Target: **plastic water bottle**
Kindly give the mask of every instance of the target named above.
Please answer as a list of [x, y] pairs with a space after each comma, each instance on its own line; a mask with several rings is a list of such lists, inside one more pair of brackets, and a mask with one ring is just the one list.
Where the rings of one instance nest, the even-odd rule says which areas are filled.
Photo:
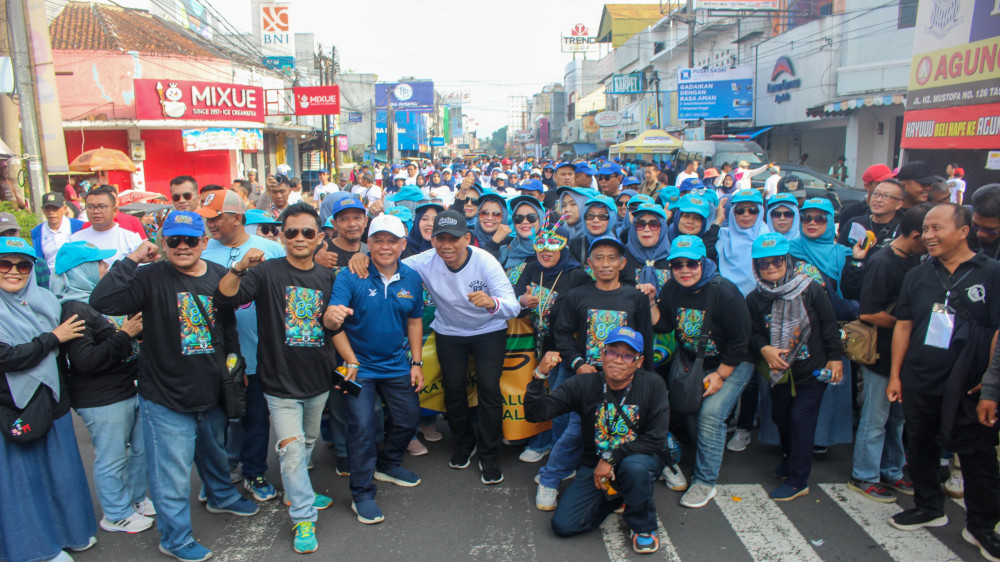
[[837, 385], [841, 384], [842, 380], [835, 382], [831, 382], [832, 377], [833, 373], [832, 370], [824, 368], [825, 369], [814, 370], [813, 375], [818, 381], [832, 385]]
[[667, 437], [667, 446], [671, 463], [676, 464], [680, 462], [682, 454], [682, 446], [675, 438], [672, 433], [668, 432]]

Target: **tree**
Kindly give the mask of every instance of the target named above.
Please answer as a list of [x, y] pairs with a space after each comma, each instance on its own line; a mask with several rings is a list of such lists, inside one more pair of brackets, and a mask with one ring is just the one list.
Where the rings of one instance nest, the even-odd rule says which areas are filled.
[[505, 148], [507, 140], [507, 135], [508, 127], [504, 126], [493, 133], [487, 143], [486, 147], [489, 154], [506, 154]]

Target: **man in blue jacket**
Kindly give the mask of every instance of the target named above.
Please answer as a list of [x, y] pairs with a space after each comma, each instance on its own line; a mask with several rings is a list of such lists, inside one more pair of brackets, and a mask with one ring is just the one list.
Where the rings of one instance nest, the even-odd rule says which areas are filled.
[[57, 252], [62, 245], [70, 240], [70, 236], [83, 228], [85, 222], [65, 216], [68, 211], [63, 194], [50, 192], [44, 194], [42, 198], [42, 211], [47, 221], [36, 226], [31, 231], [31, 237], [34, 249], [39, 258], [45, 260], [51, 270], [54, 266]]

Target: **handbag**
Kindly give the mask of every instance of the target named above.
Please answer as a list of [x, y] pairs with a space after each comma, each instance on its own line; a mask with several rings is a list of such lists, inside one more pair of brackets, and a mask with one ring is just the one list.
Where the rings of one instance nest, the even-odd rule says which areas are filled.
[[198, 308], [210, 331], [212, 344], [220, 363], [221, 377], [220, 406], [228, 419], [240, 419], [245, 415], [247, 407], [247, 392], [244, 380], [246, 365], [245, 360], [240, 355], [233, 353], [223, 355], [222, 340], [217, 328], [211, 321], [197, 294], [192, 291], [192, 299]]
[[10, 442], [23, 444], [38, 440], [44, 437], [50, 429], [53, 422], [54, 400], [50, 389], [41, 383], [23, 410], [0, 406], [0, 421], [2, 425], [4, 437]]
[[[844, 356], [858, 364], [869, 366], [875, 363], [880, 357], [877, 348], [877, 333], [878, 328], [857, 318], [857, 320], [845, 323], [841, 328], [841, 339]], [[891, 313], [897, 303], [893, 302], [884, 312]]]
[[[671, 412], [682, 415], [690, 415], [697, 414], [700, 408], [704, 392], [704, 378], [707, 374], [704, 365], [704, 357], [711, 334], [711, 315], [715, 300], [715, 290], [709, 290], [706, 294], [707, 303], [703, 323], [696, 350], [696, 357], [692, 362], [682, 350], [675, 354], [670, 369], [668, 377], [668, 390]], [[717, 276], [709, 282], [708, 288], [717, 288], [721, 283], [721, 277]]]

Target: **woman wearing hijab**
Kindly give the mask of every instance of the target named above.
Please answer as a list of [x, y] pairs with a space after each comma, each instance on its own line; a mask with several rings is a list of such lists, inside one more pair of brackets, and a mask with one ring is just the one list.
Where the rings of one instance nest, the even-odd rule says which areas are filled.
[[789, 242], [800, 236], [800, 221], [798, 200], [790, 193], [779, 193], [767, 199], [767, 215], [766, 220], [769, 227], [772, 231], [782, 234]]
[[546, 188], [546, 190], [553, 190], [558, 188], [554, 179], [554, 168], [552, 164], [546, 164], [542, 170], [542, 177], [541, 181]]
[[617, 230], [617, 235], [624, 245], [628, 239], [628, 232], [634, 219], [635, 210], [640, 206], [644, 204], [656, 205], [654, 199], [649, 195], [638, 193], [630, 199], [626, 207], [626, 212], [624, 220], [620, 221]]
[[95, 451], [94, 470], [95, 489], [104, 514], [99, 524], [102, 530], [135, 533], [153, 526], [155, 510], [146, 493], [148, 487], [142, 428], [136, 391], [138, 343], [135, 339], [142, 330], [141, 314], [131, 319], [121, 317], [107, 318], [88, 305], [90, 294], [108, 268], [103, 260], [115, 255], [113, 250], [102, 250], [86, 241], [65, 243], [58, 251], [51, 286], [61, 304], [63, 320], [76, 317], [86, 322], [82, 337], [63, 343], [60, 348], [67, 365], [67, 385], [72, 406], [88, 428]]
[[756, 280], [752, 272], [752, 261], [750, 252], [753, 242], [758, 236], [771, 232], [763, 217], [763, 199], [759, 192], [752, 190], [742, 190], [733, 195], [726, 225], [720, 231], [716, 248], [718, 252], [718, 263], [721, 275], [736, 284], [745, 296], [756, 287]]
[[513, 209], [512, 218], [514, 236], [507, 239], [507, 243], [500, 250], [500, 263], [504, 268], [512, 284], [516, 283], [521, 276], [526, 262], [535, 257], [534, 241], [540, 229], [544, 213], [541, 201], [529, 195], [521, 195], [512, 199], [509, 206]]
[[[690, 235], [681, 235], [672, 241], [669, 253], [671, 277], [658, 292], [649, 294], [655, 333], [675, 332], [677, 341], [677, 357], [681, 354], [693, 364], [702, 347], [705, 392], [697, 413], [685, 415], [689, 434], [696, 439], [695, 463], [690, 486], [680, 500], [682, 506], [692, 508], [704, 507], [716, 494], [716, 485], [725, 446], [726, 421], [752, 374], [748, 347], [750, 332], [750, 318], [743, 295], [731, 281], [719, 276], [715, 263], [706, 258], [706, 249], [701, 239]], [[680, 492], [687, 487], [678, 467], [673, 465], [664, 469], [663, 476], [669, 488]]]
[[[550, 328], [559, 296], [578, 286], [591, 282], [590, 278], [568, 251], [569, 230], [557, 222], [553, 224], [546, 224], [536, 236], [533, 245], [535, 259], [526, 262], [522, 273], [514, 285], [514, 294], [518, 296], [522, 309], [521, 317], [527, 316], [535, 330], [535, 342], [537, 357], [541, 357], [547, 352], [556, 350]], [[541, 461], [567, 426], [569, 415], [552, 419], [552, 429], [538, 434], [531, 439], [519, 457], [520, 461], [533, 463]], [[568, 371], [556, 368], [549, 380], [549, 389], [553, 390], [568, 378]]]
[[706, 246], [708, 260], [717, 261], [718, 255], [715, 246], [718, 240], [721, 222], [725, 219], [724, 208], [720, 206], [713, 222], [709, 222], [712, 205], [705, 199], [697, 195], [689, 194], [680, 198], [676, 206], [668, 230], [668, 239], [672, 240], [681, 235], [692, 235], [700, 237]]
[[607, 196], [601, 195], [587, 200], [583, 208], [584, 235], [570, 241], [568, 251], [574, 259], [580, 263], [585, 263], [590, 245], [596, 239], [608, 234], [615, 234], [617, 230], [617, 209], [613, 199]]
[[440, 172], [434, 170], [429, 175], [429, 180], [425, 188], [428, 198], [441, 200], [443, 204], [450, 205], [453, 198], [452, 188], [445, 183]]
[[510, 215], [506, 199], [495, 193], [488, 193], [479, 197], [479, 203], [476, 222], [472, 229], [473, 235], [472, 244], [487, 251], [499, 260], [500, 256], [500, 248], [511, 233], [511, 229], [508, 225]]
[[[57, 357], [59, 345], [82, 336], [86, 323], [74, 316], [60, 323], [61, 309], [55, 295], [37, 285], [33, 270], [37, 258], [32, 247], [20, 238], [0, 237], [0, 341], [0, 370], [7, 383], [0, 386], [0, 407], [11, 425], [4, 427], [4, 439], [0, 439], [0, 528], [0, 559], [16, 562], [42, 560], [71, 560], [63, 549], [84, 550], [96, 544], [96, 523], [85, 470], [81, 461], [71, 417], [69, 392], [65, 386]], [[52, 422], [47, 431], [42, 427], [46, 421]], [[23, 425], [34, 417], [35, 424]], [[33, 440], [16, 442], [15, 438]]]
[[638, 194], [634, 189], [623, 189], [614, 199], [617, 208], [618, 222], [618, 226], [616, 230], [620, 229], [621, 225], [626, 219], [628, 212], [628, 205], [632, 198]]
[[666, 260], [670, 252], [670, 241], [667, 234], [667, 214], [660, 206], [644, 204], [639, 206], [633, 214], [634, 220], [629, 228], [628, 241], [626, 245], [626, 277], [635, 280], [637, 288], [650, 287], [654, 294], [664, 285], [669, 277], [669, 265]]
[[425, 251], [433, 247], [431, 242], [434, 219], [440, 213], [444, 210], [443, 206], [435, 203], [423, 203], [416, 207], [416, 212], [413, 218], [412, 223], [408, 230], [407, 243], [406, 247], [400, 257], [405, 258]]
[[[839, 328], [831, 303], [824, 288], [807, 274], [796, 273], [791, 263], [789, 242], [779, 233], [768, 233], [755, 240], [751, 251], [758, 287], [746, 297], [752, 321], [751, 349], [765, 362], [771, 389], [771, 418], [777, 427], [784, 460], [775, 471], [775, 475], [784, 480], [769, 496], [776, 501], [788, 501], [809, 493], [808, 481], [818, 420], [821, 414], [821, 404], [828, 385], [839, 385], [843, 377]], [[848, 424], [852, 421], [848, 410]]]
[[559, 210], [561, 215], [565, 217], [565, 225], [571, 234], [571, 239], [580, 238], [584, 237], [586, 229], [583, 216], [587, 201], [592, 197], [600, 194], [595, 190], [590, 188], [562, 187], [559, 190]]
[[725, 174], [716, 184], [718, 187], [718, 191], [725, 195], [732, 195], [736, 190], [736, 184], [734, 176], [731, 174]]

